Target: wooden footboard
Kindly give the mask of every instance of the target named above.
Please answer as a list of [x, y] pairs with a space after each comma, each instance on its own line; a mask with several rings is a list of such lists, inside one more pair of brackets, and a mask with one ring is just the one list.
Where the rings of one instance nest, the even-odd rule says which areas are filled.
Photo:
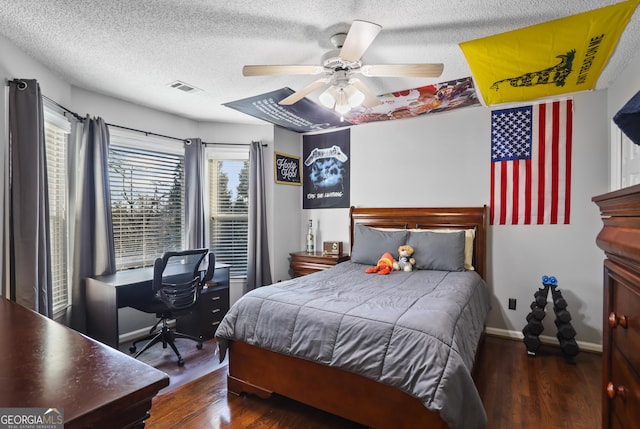
[[438, 413], [430, 411], [417, 399], [399, 390], [356, 374], [310, 361], [289, 356], [252, 346], [242, 342], [231, 342], [229, 349], [229, 364], [228, 391], [235, 394], [250, 393], [265, 398], [273, 392], [364, 425], [374, 428], [410, 428], [423, 427], [433, 429], [446, 429], [447, 425], [441, 419]]

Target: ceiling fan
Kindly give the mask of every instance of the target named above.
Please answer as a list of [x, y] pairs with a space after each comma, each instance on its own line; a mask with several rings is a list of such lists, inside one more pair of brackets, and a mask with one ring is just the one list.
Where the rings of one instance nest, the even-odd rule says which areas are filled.
[[280, 105], [292, 105], [314, 91], [323, 87], [329, 86], [319, 97], [319, 101], [328, 108], [334, 109], [342, 115], [357, 106], [373, 107], [382, 103], [378, 99], [361, 80], [353, 76], [359, 74], [369, 77], [439, 77], [443, 70], [443, 64], [439, 63], [429, 64], [401, 64], [367, 65], [362, 64], [361, 58], [382, 29], [380, 25], [360, 20], [355, 20], [347, 33], [338, 33], [331, 37], [331, 41], [336, 48], [323, 56], [322, 65], [244, 65], [243, 70], [243, 76], [290, 75], [317, 75], [324, 74], [324, 76], [280, 101]]

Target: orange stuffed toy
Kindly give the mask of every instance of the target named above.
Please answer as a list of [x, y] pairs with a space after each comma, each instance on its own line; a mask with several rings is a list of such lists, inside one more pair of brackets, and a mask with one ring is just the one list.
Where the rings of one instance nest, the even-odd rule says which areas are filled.
[[368, 268], [364, 271], [367, 273], [377, 273], [381, 275], [385, 275], [389, 273], [394, 270], [394, 259], [392, 255], [387, 251], [378, 261], [376, 266]]

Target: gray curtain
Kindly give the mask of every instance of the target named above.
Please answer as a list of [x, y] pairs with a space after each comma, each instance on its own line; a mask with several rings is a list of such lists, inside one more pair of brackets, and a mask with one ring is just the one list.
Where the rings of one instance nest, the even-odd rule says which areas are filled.
[[74, 227], [72, 295], [72, 303], [69, 326], [81, 332], [86, 332], [86, 304], [85, 281], [87, 277], [114, 273], [116, 269], [109, 185], [108, 158], [109, 146], [109, 133], [107, 125], [102, 118], [91, 118], [87, 116], [84, 121], [81, 137], [75, 141], [74, 155], [76, 166], [75, 182], [73, 184], [75, 202]]
[[10, 295], [13, 300], [48, 317], [53, 317], [52, 300], [49, 218], [47, 172], [45, 146], [43, 103], [39, 85], [36, 80], [13, 80], [9, 84], [9, 150], [10, 154], [9, 197], [9, 244], [10, 266]]
[[205, 233], [205, 224], [203, 195], [204, 173], [204, 146], [200, 138], [191, 138], [185, 145], [185, 212], [186, 242], [187, 249], [194, 248], [202, 248], [206, 247]]
[[252, 142], [250, 146], [249, 167], [249, 227], [248, 250], [247, 284], [244, 292], [272, 283], [270, 267], [267, 234], [266, 202], [264, 156], [262, 142]]

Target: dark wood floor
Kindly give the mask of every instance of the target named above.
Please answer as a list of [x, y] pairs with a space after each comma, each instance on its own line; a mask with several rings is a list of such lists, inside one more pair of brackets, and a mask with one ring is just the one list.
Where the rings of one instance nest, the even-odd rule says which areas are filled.
[[[215, 341], [207, 341], [203, 343], [203, 349], [197, 350], [195, 342], [184, 339], [177, 339], [176, 344], [178, 349], [185, 361], [185, 365], [181, 367], [177, 365], [177, 358], [173, 351], [169, 346], [164, 350], [161, 344], [156, 344], [144, 352], [138, 359], [168, 374], [170, 378], [170, 385], [160, 391], [160, 395], [170, 392], [183, 385], [191, 382], [222, 367], [226, 368], [226, 362], [221, 364], [219, 360]], [[131, 355], [129, 348], [132, 343], [128, 342], [120, 345], [119, 349], [124, 353]], [[137, 346], [139, 351], [145, 344], [140, 342]]]
[[488, 417], [488, 429], [527, 428], [564, 429], [595, 429], [601, 427], [601, 402], [602, 358], [600, 354], [581, 352], [575, 357], [575, 364], [568, 364], [557, 347], [543, 346], [535, 357], [527, 356], [524, 344], [520, 341], [510, 340], [492, 337], [487, 337], [481, 354], [478, 359], [474, 377]]
[[[543, 346], [536, 357], [528, 357], [523, 342], [488, 336], [476, 365], [475, 379], [488, 416], [488, 429], [537, 428], [554, 429], [592, 429], [600, 427], [600, 411], [601, 355], [582, 352], [575, 358], [575, 364], [568, 363], [555, 347]], [[214, 342], [207, 342], [202, 352], [198, 351], [190, 344], [179, 346], [187, 363], [182, 369], [176, 366], [173, 351], [156, 346], [154, 353], [142, 358], [170, 375], [172, 383], [154, 399], [151, 415], [146, 427], [150, 429], [185, 428], [314, 428], [321, 429], [362, 428], [359, 425], [281, 397], [262, 400], [256, 397], [227, 395], [226, 384], [226, 365], [218, 363]]]

